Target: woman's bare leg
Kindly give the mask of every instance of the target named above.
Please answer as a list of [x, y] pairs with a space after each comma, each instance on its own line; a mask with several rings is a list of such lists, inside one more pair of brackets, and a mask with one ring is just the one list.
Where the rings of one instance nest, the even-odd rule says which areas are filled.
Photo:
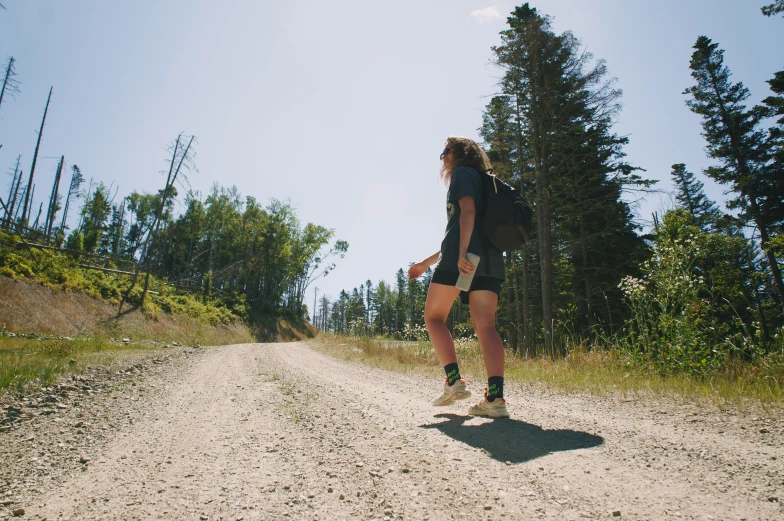
[[428, 290], [424, 313], [425, 322], [430, 339], [442, 366], [457, 362], [454, 343], [450, 333], [445, 323], [455, 299], [461, 291], [453, 286], [431, 283]]
[[504, 377], [504, 361], [505, 355], [502, 341], [495, 327], [495, 315], [499, 297], [492, 291], [479, 290], [469, 293], [469, 302], [471, 317], [475, 332], [478, 338], [488, 378], [495, 376]]

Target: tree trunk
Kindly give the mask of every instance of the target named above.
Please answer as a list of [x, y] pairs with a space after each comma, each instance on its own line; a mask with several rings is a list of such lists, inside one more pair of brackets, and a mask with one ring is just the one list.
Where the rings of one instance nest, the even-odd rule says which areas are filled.
[[17, 81], [12, 78], [15, 74], [14, 69], [15, 58], [10, 56], [8, 63], [5, 73], [2, 88], [0, 91], [0, 105], [1, 107], [6, 90], [10, 87], [12, 97], [15, 89], [14, 85]]
[[57, 209], [57, 201], [59, 197], [59, 187], [64, 160], [64, 156], [61, 156], [56, 173], [50, 198], [49, 207], [47, 214], [47, 218], [45, 230], [45, 234], [48, 238], [52, 232]]
[[10, 225], [14, 218], [14, 212], [16, 205], [19, 191], [23, 174], [19, 169], [19, 165], [21, 157], [19, 154], [15, 167], [11, 190], [9, 193], [8, 205], [6, 215], [7, 224]]
[[39, 205], [39, 211], [32, 227], [32, 229], [37, 229], [39, 224], [40, 217], [42, 213], [42, 207], [43, 203], [41, 202]]
[[[181, 156], [175, 171], [174, 166], [176, 161], [181, 135], [179, 135], [176, 140], [173, 152], [172, 161], [164, 190], [161, 196], [161, 202], [152, 225], [148, 239], [148, 242], [154, 240], [157, 230], [158, 225], [162, 217], [168, 195], [176, 179], [181, 167], [187, 156], [194, 139], [193, 135]], [[147, 266], [141, 301], [143, 306], [149, 288], [150, 272], [150, 267]], [[150, 249], [148, 246], [145, 257], [149, 254]]]
[[536, 183], [537, 205], [538, 233], [540, 256], [542, 311], [545, 353], [553, 355], [553, 344], [552, 287], [553, 283], [551, 235], [550, 222], [549, 183], [548, 174], [544, 162], [544, 158], [540, 156], [537, 160], [537, 179]]
[[[31, 214], [34, 201], [35, 185], [33, 184], [31, 188], [24, 193], [26, 193], [26, 197], [29, 196], [29, 202], [27, 207], [23, 208], [23, 212], [26, 210], [29, 217]], [[23, 219], [22, 229], [29, 229], [29, 222], [25, 222]]]
[[[13, 221], [17, 221], [17, 219], [19, 216], [19, 212], [23, 205], [22, 203], [23, 203], [22, 199], [26, 198], [26, 193], [29, 187], [25, 186], [23, 190], [23, 194], [19, 201], [20, 204], [17, 205], [12, 219]], [[21, 183], [21, 178], [20, 181]], [[18, 187], [17, 190], [18, 192]]]
[[[34, 173], [42, 137], [44, 127], [52, 92], [52, 86], [50, 89], [44, 113], [38, 134], [37, 144], [36, 145], [33, 158], [30, 172], [27, 184], [28, 187], [33, 186]], [[27, 227], [29, 216], [27, 210], [28, 206], [31, 202], [28, 196], [30, 195], [29, 189], [26, 194], [22, 217], [22, 226]]]
[[[586, 234], [584, 219], [582, 211], [578, 212], [580, 240], [580, 251], [582, 259], [582, 273], [584, 281], [585, 291], [585, 303], [587, 310], [587, 323], [589, 327], [595, 325], [592, 301], [592, 287], [589, 272], [587, 245], [588, 240]], [[578, 204], [582, 203], [581, 197], [578, 190]]]
[[773, 278], [775, 287], [778, 294], [782, 307], [784, 307], [784, 284], [782, 280], [782, 275], [774, 253], [769, 244], [769, 235], [767, 226], [761, 215], [761, 211], [756, 196], [753, 189], [747, 189], [746, 197], [749, 202], [749, 206], [751, 210], [752, 218], [760, 231], [760, 242], [769, 264]]

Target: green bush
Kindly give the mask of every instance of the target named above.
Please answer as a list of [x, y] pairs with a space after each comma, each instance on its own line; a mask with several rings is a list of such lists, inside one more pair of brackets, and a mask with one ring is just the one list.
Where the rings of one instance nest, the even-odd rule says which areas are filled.
[[686, 373], [705, 376], [738, 360], [755, 363], [783, 346], [781, 336], [776, 334], [772, 342], [764, 342], [756, 313], [748, 304], [751, 292], [741, 281], [749, 279], [743, 271], [750, 256], [748, 243], [744, 237], [701, 230], [683, 210], [666, 212], [655, 239], [652, 257], [641, 266], [642, 278], [625, 277], [620, 285], [632, 315], [618, 341], [630, 361], [654, 366], [664, 374]]

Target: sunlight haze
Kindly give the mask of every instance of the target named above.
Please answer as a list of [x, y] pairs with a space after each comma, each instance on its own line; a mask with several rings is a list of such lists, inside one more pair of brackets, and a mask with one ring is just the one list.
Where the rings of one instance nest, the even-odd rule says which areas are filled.
[[[397, 270], [438, 250], [446, 222], [445, 187], [438, 177], [439, 154], [448, 135], [462, 135], [477, 139], [484, 106], [497, 90], [498, 69], [491, 63], [491, 47], [498, 44], [514, 2], [437, 1], [361, 2], [280, 2], [179, 0], [126, 2], [31, 0], [3, 0], [6, 11], [0, 10], [0, 55], [16, 57], [20, 94], [4, 101], [0, 113], [0, 194], [6, 195], [17, 154], [28, 173], [47, 92], [54, 87], [35, 178], [42, 188], [50, 183], [61, 154], [89, 178], [119, 187], [118, 198], [136, 191], [154, 192], [163, 186], [167, 145], [181, 132], [196, 135], [197, 170], [189, 178], [190, 187], [206, 195], [214, 183], [232, 187], [266, 205], [271, 198], [291, 201], [301, 221], [335, 228], [335, 238], [349, 242], [349, 252], [332, 273], [312, 285], [305, 302], [312, 307], [314, 287], [332, 298], [367, 281], [393, 280]], [[699, 118], [687, 109], [682, 91], [693, 84], [688, 63], [696, 37], [706, 35], [726, 50], [725, 63], [751, 91], [750, 106], [766, 97], [775, 65], [754, 57], [784, 47], [782, 20], [760, 16], [761, 2], [723, 0], [643, 2], [531, 1], [539, 11], [552, 17], [556, 32], [572, 31], [596, 59], [604, 59], [622, 91], [624, 108], [614, 131], [629, 136], [628, 161], [645, 169], [644, 177], [661, 180], [657, 188], [670, 192], [670, 165], [683, 162], [695, 174], [708, 166]], [[647, 195], [636, 204], [639, 223], [646, 226], [653, 212], [671, 206], [668, 194]], [[700, 175], [709, 196], [723, 202], [723, 189]], [[40, 188], [34, 207], [48, 195]], [[627, 200], [636, 202], [640, 194], [627, 194]], [[177, 200], [182, 211], [183, 187]]]

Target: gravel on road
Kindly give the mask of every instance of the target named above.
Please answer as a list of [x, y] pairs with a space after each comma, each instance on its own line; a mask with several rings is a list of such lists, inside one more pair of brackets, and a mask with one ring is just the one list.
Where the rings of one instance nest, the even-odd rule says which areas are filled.
[[[395, 373], [330, 358], [305, 343], [249, 344], [184, 350], [103, 379], [71, 379], [45, 399], [2, 405], [0, 431], [0, 518], [65, 520], [90, 519], [308, 520], [371, 519], [385, 520], [512, 519], [697, 519], [701, 520], [784, 519], [784, 421], [777, 415], [766, 418], [664, 399], [629, 400], [621, 397], [566, 394], [509, 384], [506, 393], [512, 418], [495, 420], [466, 416], [470, 400], [437, 409], [430, 404], [443, 383], [419, 375]], [[478, 398], [483, 382], [468, 382]]]

